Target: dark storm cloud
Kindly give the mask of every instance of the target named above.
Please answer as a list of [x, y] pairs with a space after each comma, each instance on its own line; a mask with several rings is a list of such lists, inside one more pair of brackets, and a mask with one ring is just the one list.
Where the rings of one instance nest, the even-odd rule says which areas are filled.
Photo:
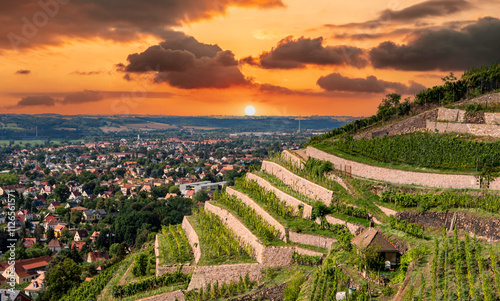
[[98, 91], [95, 91], [85, 90], [81, 92], [70, 93], [72, 94], [65, 95], [61, 102], [61, 103], [66, 104], [77, 104], [82, 103], [95, 102], [103, 100], [105, 98], [105, 94]]
[[430, 0], [410, 6], [398, 11], [388, 9], [381, 12], [379, 17], [388, 16], [392, 21], [405, 22], [411, 22], [422, 18], [438, 16], [444, 16], [471, 9], [474, 7], [470, 2], [463, 0]]
[[385, 81], [378, 79], [374, 76], [369, 76], [366, 78], [351, 78], [345, 77], [338, 73], [333, 73], [318, 79], [317, 84], [322, 88], [328, 91], [351, 92], [381, 93], [392, 92], [400, 94], [415, 94], [425, 89], [423, 85], [410, 81], [409, 86], [402, 83]]
[[306, 38], [302, 37], [296, 40], [289, 36], [279, 42], [277, 46], [268, 52], [263, 52], [258, 58], [248, 57], [241, 60], [242, 63], [254, 65], [268, 69], [283, 69], [304, 68], [307, 64], [320, 65], [350, 65], [359, 68], [365, 67], [368, 63], [364, 56], [364, 51], [359, 48], [344, 45], [334, 46], [323, 46], [323, 38], [321, 37], [314, 39]]
[[141, 72], [156, 71], [160, 72], [171, 71], [184, 71], [188, 68], [193, 66], [196, 58], [191, 52], [183, 50], [176, 50], [164, 49], [161, 45], [156, 45], [150, 47], [140, 54], [136, 53], [128, 56], [129, 64], [125, 67], [124, 71], [129, 72]]
[[281, 7], [285, 5], [279, 0], [144, 0], [140, 1], [134, 0], [42, 0], [38, 1], [0, 1], [0, 20], [4, 20], [0, 29], [0, 49], [15, 49], [45, 45], [61, 44], [69, 38], [101, 38], [119, 41], [129, 41], [137, 38], [142, 34], [152, 34], [158, 36], [162, 36], [167, 28], [189, 22], [213, 17], [214, 15], [223, 14], [229, 6], [251, 6], [264, 8]]
[[370, 50], [369, 55], [373, 66], [377, 68], [388, 68], [400, 70], [415, 71], [442, 70], [440, 71], [461, 70], [478, 66], [487, 65], [500, 60], [500, 39], [496, 38], [500, 30], [500, 20], [495, 18], [481, 18], [474, 24], [466, 26], [461, 29], [421, 30], [412, 41], [405, 45], [398, 45], [389, 41], [381, 43], [380, 45]]
[[56, 102], [57, 101], [53, 98], [49, 96], [43, 95], [39, 96], [28, 96], [21, 99], [17, 104], [17, 106], [54, 106]]
[[[127, 57], [128, 65], [118, 64], [118, 69], [125, 72], [135, 73], [158, 72], [155, 81], [159, 83], [164, 82], [176, 87], [185, 89], [206, 88], [225, 88], [236, 85], [246, 85], [250, 83], [243, 75], [240, 70], [232, 52], [230, 51], [223, 51], [219, 46], [201, 43], [192, 37], [187, 36], [179, 32], [170, 32], [166, 40], [158, 45], [152, 46], [141, 53], [132, 54]], [[130, 75], [126, 80], [131, 80]]]
[[166, 82], [172, 86], [184, 89], [209, 88], [227, 88], [231, 86], [244, 85], [251, 84], [242, 74], [238, 67], [238, 62], [235, 60], [234, 55], [231, 51], [220, 51], [214, 58], [204, 57], [195, 60], [193, 64], [181, 72], [174, 71], [172, 72], [159, 72], [156, 78], [156, 82]]
[[411, 24], [418, 20], [429, 17], [434, 17], [445, 16], [464, 11], [469, 10], [474, 7], [469, 1], [463, 0], [429, 0], [405, 8], [400, 10], [395, 10], [387, 9], [380, 12], [377, 19], [364, 22], [342, 24], [340, 25], [328, 24], [324, 26], [334, 29], [374, 29], [386, 24], [395, 23], [400, 23]]
[[31, 73], [31, 72], [30, 70], [20, 69], [22, 70], [18, 70], [14, 73], [22, 75], [27, 75]]

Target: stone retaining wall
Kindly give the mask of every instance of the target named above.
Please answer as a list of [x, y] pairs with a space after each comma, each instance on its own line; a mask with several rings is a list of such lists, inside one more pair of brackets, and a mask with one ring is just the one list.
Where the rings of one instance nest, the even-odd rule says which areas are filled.
[[280, 232], [279, 234], [279, 238], [284, 241], [287, 242], [286, 233], [287, 231], [284, 226], [280, 223], [273, 217], [264, 209], [252, 199], [247, 195], [230, 187], [226, 187], [226, 193], [229, 195], [235, 196], [245, 204], [250, 207], [254, 209], [258, 215], [259, 215], [267, 222]]
[[328, 178], [336, 182], [340, 185], [345, 189], [346, 189], [349, 194], [352, 194], [352, 192], [348, 186], [346, 181], [342, 178], [341, 177], [334, 174], [335, 173], [331, 173], [327, 175]]
[[451, 221], [455, 213], [457, 217], [454, 224], [455, 227], [461, 230], [467, 230], [471, 233], [475, 233], [480, 238], [497, 240], [500, 239], [500, 218], [481, 218], [470, 213], [460, 211], [456, 212], [452, 211], [448, 212], [430, 211], [423, 213], [415, 211], [403, 211], [397, 213], [396, 216], [399, 219], [406, 220], [417, 224], [421, 224], [425, 226], [439, 229], [444, 225], [448, 228], [450, 227]]
[[437, 132], [444, 133], [465, 133], [480, 136], [490, 136], [496, 138], [500, 138], [500, 125], [484, 124], [458, 123], [440, 122], [427, 121], [427, 129]]
[[489, 183], [489, 189], [494, 190], [500, 190], [500, 178], [497, 178], [495, 179]]
[[288, 247], [265, 246], [261, 242], [240, 220], [226, 210], [218, 207], [209, 202], [205, 202], [205, 209], [219, 216], [228, 228], [232, 229], [239, 238], [242, 245], [250, 245], [253, 250], [253, 257], [260, 263], [266, 266], [271, 266], [275, 265], [282, 266], [290, 264], [291, 261], [292, 249]]
[[158, 235], [159, 235], [158, 233], [155, 237], [155, 242], [154, 247], [155, 257], [156, 275], [156, 276], [160, 276], [158, 275], [159, 263], [160, 258], [159, 245]]
[[219, 216], [227, 227], [234, 231], [235, 233], [240, 239], [242, 246], [251, 246], [253, 250], [253, 256], [259, 263], [263, 263], [263, 258], [264, 246], [256, 236], [236, 217], [230, 213], [226, 210], [221, 208], [214, 205], [210, 202], [205, 202], [205, 210], [209, 211]]
[[289, 240], [292, 242], [308, 245], [320, 247], [328, 249], [330, 249], [332, 244], [337, 241], [337, 240], [333, 238], [316, 235], [306, 234], [293, 232], [289, 232]]
[[325, 220], [331, 224], [341, 224], [346, 225], [347, 229], [348, 227], [349, 232], [355, 235], [359, 234], [364, 229], [362, 226], [351, 223], [345, 221], [334, 217], [330, 215], [325, 215]]
[[333, 192], [323, 187], [301, 177], [296, 175], [284, 167], [276, 163], [268, 161], [262, 161], [262, 171], [266, 172], [273, 175], [277, 177], [281, 180], [286, 184], [290, 186], [298, 192], [310, 198], [315, 199], [324, 203], [328, 206], [331, 204], [331, 200], [333, 196]]
[[186, 216], [184, 216], [182, 224], [182, 227], [185, 233], [193, 251], [194, 255], [195, 262], [196, 264], [198, 263], [200, 259], [202, 254], [201, 249], [199, 238], [196, 232]]
[[312, 206], [307, 204], [288, 194], [275, 187], [268, 181], [252, 173], [246, 173], [246, 180], [252, 180], [256, 181], [258, 185], [264, 188], [267, 192], [272, 191], [281, 201], [294, 208], [296, 214], [299, 210], [299, 206], [303, 206], [303, 212], [302, 217], [306, 219], [310, 219], [312, 211]]
[[185, 299], [184, 293], [180, 290], [179, 290], [171, 292], [157, 295], [149, 297], [139, 299], [136, 301], [173, 301], [177, 300], [180, 301], [184, 301]]
[[[158, 266], [156, 271], [156, 275], [159, 276], [160, 276], [166, 273], [173, 273], [177, 271], [179, 267], [175, 266]], [[181, 272], [187, 275], [194, 271], [196, 267], [187, 265], [182, 267]]]
[[210, 283], [218, 282], [220, 286], [223, 283], [229, 284], [231, 281], [238, 282], [240, 277], [240, 275], [243, 280], [248, 272], [250, 280], [259, 282], [261, 279], [261, 270], [263, 266], [257, 263], [252, 263], [248, 264], [236, 264], [230, 265], [208, 266], [197, 267], [193, 274], [187, 290], [190, 290], [203, 287]]
[[434, 110], [422, 113], [418, 115], [396, 122], [382, 127], [370, 129], [363, 133], [354, 136], [354, 139], [357, 140], [363, 138], [371, 139], [374, 136], [380, 136], [380, 133], [384, 133], [381, 135], [394, 135], [406, 133], [413, 132], [417, 130], [426, 128], [426, 120], [437, 120], [438, 110], [434, 108]]
[[293, 165], [302, 169], [303, 168], [305, 164], [304, 163], [299, 156], [288, 150], [284, 150], [281, 154], [282, 159], [283, 159], [292, 163], [292, 165]]
[[465, 118], [465, 114], [466, 112], [465, 110], [451, 109], [444, 108], [440, 108], [439, 107], [438, 112], [437, 120], [447, 121], [460, 122], [464, 122]]
[[351, 167], [352, 174], [360, 177], [399, 184], [410, 184], [441, 188], [472, 189], [479, 189], [480, 185], [476, 177], [472, 175], [458, 175], [415, 172], [378, 167], [344, 159], [312, 147], [308, 146], [306, 150], [308, 156], [318, 159], [332, 162], [336, 169], [341, 170], [346, 165]]
[[484, 115], [485, 123], [487, 124], [496, 125], [500, 125], [500, 113], [491, 113], [485, 112]]

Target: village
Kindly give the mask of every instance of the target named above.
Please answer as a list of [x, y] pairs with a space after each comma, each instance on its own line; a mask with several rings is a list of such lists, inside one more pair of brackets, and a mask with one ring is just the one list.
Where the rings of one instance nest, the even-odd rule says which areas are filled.
[[[200, 140], [195, 141], [172, 138], [163, 140], [141, 139], [124, 139], [63, 145], [51, 145], [4, 148], [1, 154], [0, 199], [3, 208], [0, 212], [0, 233], [2, 241], [8, 236], [8, 221], [16, 234], [15, 263], [9, 264], [8, 257], [11, 251], [2, 243], [0, 262], [0, 287], [7, 288], [9, 280], [15, 279], [15, 289], [9, 292], [11, 300], [36, 300], [38, 291], [47, 288], [46, 271], [53, 268], [68, 258], [78, 265], [78, 276], [90, 280], [107, 266], [118, 261], [148, 240], [148, 235], [158, 231], [161, 225], [179, 223], [185, 214], [190, 214], [193, 207], [211, 199], [214, 192], [249, 170], [260, 168], [261, 163], [268, 155], [267, 150], [274, 146], [277, 151], [290, 148], [297, 148], [299, 144], [277, 143], [270, 138], [246, 136], [236, 138]], [[11, 194], [15, 199], [15, 220], [9, 220], [8, 198]], [[133, 227], [131, 220], [138, 220]], [[143, 215], [134, 215], [138, 210]]]

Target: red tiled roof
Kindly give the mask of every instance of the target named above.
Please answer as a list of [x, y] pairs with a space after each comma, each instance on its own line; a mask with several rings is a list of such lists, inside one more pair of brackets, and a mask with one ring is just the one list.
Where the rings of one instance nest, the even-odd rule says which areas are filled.
[[44, 267], [37, 264], [35, 263], [44, 263], [47, 265], [52, 260], [52, 256], [45, 256], [41, 257], [21, 260], [16, 261], [14, 265], [16, 274], [20, 277], [25, 277], [35, 275], [38, 273], [36, 271], [32, 271], [28, 272], [25, 266], [32, 266], [32, 270], [35, 266], [42, 267]]
[[77, 242], [73, 241], [75, 242], [72, 242], [71, 249], [76, 248], [74, 249], [81, 250], [86, 243], [86, 242], [81, 241]]
[[44, 261], [38, 261], [40, 262], [36, 262], [24, 265], [23, 266], [24, 269], [29, 270], [43, 267], [48, 265], [48, 262]]
[[47, 246], [50, 248], [51, 247], [61, 247], [61, 246], [60, 242], [56, 239], [52, 239], [48, 244]]
[[352, 243], [357, 247], [362, 249], [370, 246], [374, 247], [381, 252], [399, 252], [399, 250], [380, 232], [376, 229], [371, 227], [365, 230], [353, 239], [352, 238]]

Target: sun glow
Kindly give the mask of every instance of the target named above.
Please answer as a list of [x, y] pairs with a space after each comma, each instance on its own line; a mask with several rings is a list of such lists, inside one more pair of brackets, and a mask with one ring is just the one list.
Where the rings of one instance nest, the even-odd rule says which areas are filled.
[[256, 113], [256, 109], [252, 106], [247, 106], [245, 109], [245, 114], [250, 116], [255, 114]]

